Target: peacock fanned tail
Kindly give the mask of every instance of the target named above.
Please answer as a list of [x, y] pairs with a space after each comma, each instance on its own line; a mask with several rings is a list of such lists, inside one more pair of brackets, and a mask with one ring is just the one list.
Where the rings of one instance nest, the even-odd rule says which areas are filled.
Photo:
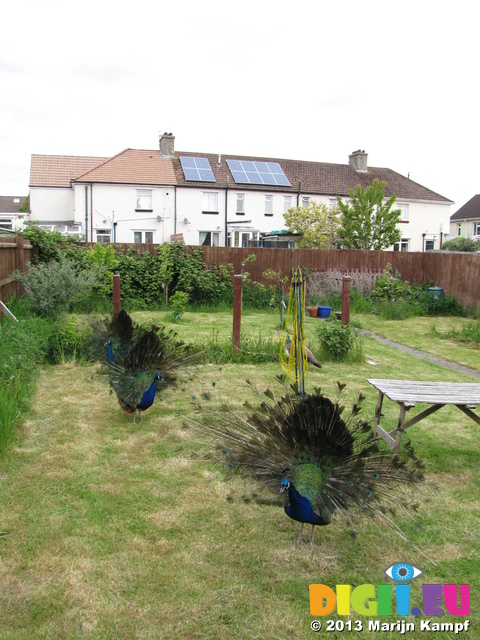
[[408, 442], [399, 457], [394, 458], [391, 451], [374, 434], [371, 424], [360, 417], [362, 395], [346, 416], [344, 408], [321, 393], [320, 388], [308, 395], [299, 395], [294, 387], [284, 388], [284, 393], [278, 398], [269, 389], [262, 394], [259, 408], [246, 403], [249, 415], [235, 412], [225, 405], [222, 412], [208, 414], [201, 423], [200, 429], [206, 442], [213, 444], [207, 456], [225, 467], [231, 472], [235, 471], [267, 489], [273, 495], [278, 496], [281, 480], [287, 479], [310, 500], [315, 511], [327, 524], [335, 512], [341, 513], [352, 528], [355, 516], [377, 517], [396, 529], [391, 517], [397, 508], [414, 508], [412, 501], [412, 486], [423, 479], [423, 468]]

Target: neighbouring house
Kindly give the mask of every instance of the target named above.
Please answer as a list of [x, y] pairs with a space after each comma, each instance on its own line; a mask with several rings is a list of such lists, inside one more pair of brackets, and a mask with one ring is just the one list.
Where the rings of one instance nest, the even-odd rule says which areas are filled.
[[467, 238], [480, 239], [480, 194], [474, 196], [450, 217], [450, 234], [452, 238], [461, 236]]
[[[402, 240], [392, 249], [402, 251], [421, 251], [427, 249], [438, 249], [449, 228], [451, 201], [390, 169], [367, 166], [368, 155], [362, 150], [351, 153], [348, 164], [336, 164], [220, 153], [181, 152], [174, 149], [174, 135], [165, 133], [160, 137], [158, 150], [125, 150], [111, 158], [32, 155], [30, 185], [31, 219], [46, 227], [63, 228], [65, 233], [81, 233], [86, 240], [95, 242], [160, 243], [181, 239], [188, 245], [239, 246], [275, 246], [274, 242], [286, 241], [284, 214], [290, 207], [307, 205], [310, 200], [324, 201], [333, 208], [339, 196], [348, 200], [348, 190], [359, 184], [365, 189], [376, 178], [387, 183], [385, 196], [397, 195], [396, 205], [401, 211]], [[295, 246], [296, 239], [289, 238], [290, 246]]]
[[26, 196], [0, 196], [0, 230], [13, 231], [22, 229], [24, 218], [28, 215], [24, 212], [20, 210], [24, 208]]

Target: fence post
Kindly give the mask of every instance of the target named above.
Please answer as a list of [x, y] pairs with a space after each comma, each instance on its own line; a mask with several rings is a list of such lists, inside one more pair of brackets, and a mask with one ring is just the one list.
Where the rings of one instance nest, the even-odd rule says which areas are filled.
[[113, 277], [113, 313], [114, 315], [118, 314], [121, 308], [120, 295], [120, 275], [116, 274]]
[[19, 233], [16, 239], [17, 245], [17, 265], [19, 269], [22, 273], [25, 273], [25, 264], [24, 245], [24, 241], [23, 234]]
[[234, 288], [233, 313], [233, 326], [232, 343], [234, 349], [239, 350], [240, 348], [241, 315], [242, 305], [242, 275], [234, 275], [234, 282], [233, 280]]
[[350, 304], [350, 299], [351, 277], [349, 276], [344, 276], [342, 283], [342, 304], [341, 315], [342, 323], [348, 326], [349, 322]]

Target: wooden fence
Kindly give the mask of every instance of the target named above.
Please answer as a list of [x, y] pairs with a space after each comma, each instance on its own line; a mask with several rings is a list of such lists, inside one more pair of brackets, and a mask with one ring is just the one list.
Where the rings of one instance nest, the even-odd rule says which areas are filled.
[[[431, 251], [421, 253], [353, 250], [344, 249], [334, 250], [208, 247], [202, 247], [204, 261], [207, 266], [233, 264], [236, 273], [241, 273], [243, 264], [248, 256], [254, 254], [256, 259], [245, 264], [243, 270], [249, 272], [252, 280], [269, 284], [273, 283], [262, 275], [269, 269], [289, 276], [292, 270], [300, 266], [304, 269], [324, 271], [335, 268], [343, 273], [353, 270], [381, 271], [389, 264], [400, 273], [403, 280], [419, 284], [426, 282], [444, 289], [445, 293], [456, 297], [464, 307], [472, 307], [480, 312], [480, 254], [463, 252]], [[32, 247], [28, 245], [21, 246], [23, 239], [20, 236], [0, 242], [0, 295], [5, 300], [11, 295], [10, 286], [16, 292], [16, 284], [10, 277], [13, 270], [24, 268], [25, 262], [31, 259]], [[145, 244], [118, 244], [114, 247], [119, 251], [133, 248], [142, 252], [147, 251], [155, 252], [159, 245]], [[186, 246], [184, 250], [191, 252], [198, 247]], [[87, 246], [94, 246], [90, 243], [83, 243]]]
[[20, 234], [17, 236], [0, 236], [0, 300], [7, 302], [10, 297], [15, 294], [19, 294], [20, 290], [18, 283], [12, 276], [13, 272], [17, 270], [25, 271], [25, 266], [32, 258], [34, 250], [33, 246], [24, 242], [23, 236]]

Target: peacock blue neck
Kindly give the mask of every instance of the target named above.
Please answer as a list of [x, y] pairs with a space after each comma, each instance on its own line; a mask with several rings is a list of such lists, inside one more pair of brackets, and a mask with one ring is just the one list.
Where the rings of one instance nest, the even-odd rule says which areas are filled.
[[157, 380], [161, 378], [161, 374], [157, 374], [154, 379], [149, 389], [145, 391], [140, 401], [137, 405], [137, 409], [143, 410], [149, 408], [153, 404], [156, 392], [156, 388]]

